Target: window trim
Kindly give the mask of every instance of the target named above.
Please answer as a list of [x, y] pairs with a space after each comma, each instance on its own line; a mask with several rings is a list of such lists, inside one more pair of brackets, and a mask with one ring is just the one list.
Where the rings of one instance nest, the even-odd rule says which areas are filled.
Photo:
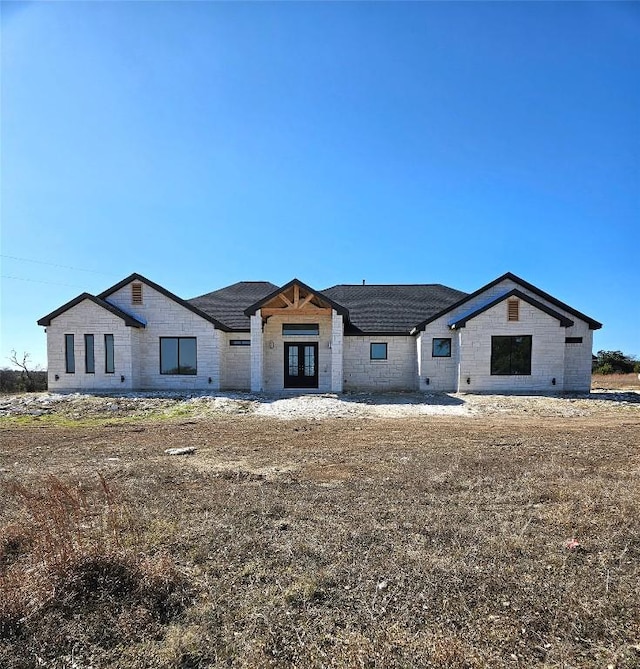
[[311, 337], [320, 335], [320, 328], [319, 323], [282, 323], [282, 337], [298, 336]]
[[[74, 334], [65, 334], [65, 373], [70, 374], [75, 374], [75, 339]], [[69, 343], [71, 345], [69, 348]]]
[[[531, 376], [533, 347], [532, 335], [492, 335], [491, 340], [490, 376]], [[511, 371], [512, 367], [512, 358], [513, 340], [515, 339], [528, 339], [529, 343], [529, 357], [528, 372], [515, 372]], [[511, 343], [510, 345], [509, 358], [509, 365], [510, 371], [505, 373], [495, 372], [494, 369], [494, 341], [497, 339], [509, 339]]]
[[[379, 362], [388, 360], [388, 342], [370, 342], [370, 361]], [[373, 346], [384, 346], [384, 357], [374, 357], [373, 352]]]
[[[452, 338], [442, 337], [433, 337], [432, 340], [432, 358], [450, 358], [452, 354]], [[435, 341], [448, 341], [449, 345], [449, 351], [447, 355], [440, 354], [436, 354], [435, 349]]]
[[[85, 374], [95, 374], [95, 338], [93, 334], [84, 334], [85, 356]], [[91, 351], [91, 367], [89, 364], [89, 351]], [[91, 342], [89, 347], [89, 341]]]
[[[110, 333], [106, 333], [104, 336], [105, 367], [105, 374], [115, 374], [115, 346], [114, 335]], [[109, 367], [109, 351], [111, 354], [111, 370]]]
[[[167, 376], [197, 376], [198, 373], [197, 368], [198, 364], [197, 343], [197, 337], [193, 336], [161, 336], [159, 339], [159, 369], [160, 375]], [[180, 340], [193, 340], [195, 343], [195, 365], [194, 372], [190, 372], [186, 373], [181, 371], [175, 372], [168, 372], [162, 371], [162, 340], [177, 340], [178, 344], [177, 349], [177, 368], [180, 370]]]

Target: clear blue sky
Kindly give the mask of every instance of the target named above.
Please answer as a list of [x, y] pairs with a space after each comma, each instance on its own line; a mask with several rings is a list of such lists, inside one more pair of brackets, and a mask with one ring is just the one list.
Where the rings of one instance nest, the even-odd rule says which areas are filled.
[[136, 270], [186, 299], [240, 280], [268, 280], [280, 285], [295, 276], [317, 288], [344, 283], [440, 283], [470, 292], [509, 270], [605, 324], [596, 334], [594, 347], [640, 354], [640, 3], [580, 2], [404, 3], [2, 2], [1, 87], [2, 367], [12, 348], [29, 351], [37, 364], [46, 365], [45, 334], [35, 321], [83, 291], [97, 293]]

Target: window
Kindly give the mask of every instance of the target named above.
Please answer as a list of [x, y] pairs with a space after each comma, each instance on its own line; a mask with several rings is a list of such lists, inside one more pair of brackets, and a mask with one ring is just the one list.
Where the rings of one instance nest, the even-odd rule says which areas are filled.
[[229, 342], [230, 346], [249, 346], [252, 344], [251, 343], [250, 339], [234, 339]]
[[142, 283], [131, 283], [131, 300], [132, 304], [143, 304], [142, 287]]
[[565, 343], [568, 344], [582, 344], [583, 342], [583, 338], [581, 337], [566, 337], [565, 339]]
[[75, 365], [74, 342], [74, 334], [65, 334], [65, 367], [66, 373], [75, 373]]
[[434, 338], [432, 341], [432, 357], [451, 357], [451, 338]]
[[370, 343], [370, 360], [387, 360], [387, 343]]
[[509, 299], [507, 302], [507, 317], [508, 321], [519, 321], [519, 299]]
[[197, 371], [197, 341], [195, 337], [160, 337], [160, 373], [174, 375], [196, 375]]
[[105, 373], [111, 374], [115, 372], [114, 345], [114, 334], [104, 334], [105, 356]]
[[90, 374], [94, 374], [95, 372], [94, 341], [94, 334], [84, 334], [85, 352], [85, 373]]
[[491, 375], [531, 375], [531, 361], [532, 339], [532, 335], [523, 335], [521, 336], [492, 336], [491, 365]]
[[282, 332], [283, 336], [301, 335], [310, 336], [315, 336], [319, 335], [319, 324], [315, 323], [301, 324], [287, 323], [282, 325]]

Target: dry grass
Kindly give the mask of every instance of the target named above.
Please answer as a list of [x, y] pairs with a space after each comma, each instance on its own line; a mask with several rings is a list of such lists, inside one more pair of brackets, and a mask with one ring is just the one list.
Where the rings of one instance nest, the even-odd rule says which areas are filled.
[[97, 489], [84, 485], [68, 483], [50, 475], [36, 487], [13, 483], [6, 487], [6, 498], [18, 508], [14, 520], [3, 528], [0, 539], [0, 665], [4, 667], [69, 666], [98, 657], [96, 653], [122, 644], [139, 641], [146, 635], [153, 635], [186, 606], [190, 589], [169, 558], [146, 556], [140, 553], [137, 532], [129, 509], [119, 502], [104, 477], [97, 475]]
[[630, 390], [640, 390], [640, 376], [636, 373], [628, 374], [607, 374], [609, 375], [596, 374], [592, 375], [592, 389]]
[[[20, 480], [23, 487], [7, 484], [0, 493], [0, 520], [5, 526], [1, 568], [5, 578], [20, 562], [34, 566], [39, 532], [21, 534], [33, 505], [29, 496], [43, 476], [52, 476], [70, 492], [80, 480], [93, 491], [81, 493], [102, 520], [90, 526], [106, 540], [115, 524], [119, 538], [103, 555], [135, 555], [135, 563], [110, 562], [108, 569], [66, 570], [52, 616], [35, 618], [28, 637], [6, 634], [0, 641], [0, 666], [34, 667], [38, 656], [49, 666], [70, 666], [71, 656], [82, 666], [117, 667], [607, 667], [640, 667], [640, 457], [637, 449], [640, 421], [632, 412], [613, 409], [594, 418], [534, 418], [498, 416], [462, 421], [446, 418], [282, 422], [239, 416], [211, 420], [124, 422], [101, 426], [10, 425], [1, 435], [5, 480]], [[163, 455], [164, 448], [174, 445], [198, 447], [195, 456], [174, 459]], [[84, 541], [84, 521], [74, 523], [67, 545]], [[158, 613], [177, 591], [180, 606]], [[179, 580], [174, 564], [189, 577], [188, 587]], [[565, 543], [575, 537], [581, 546], [571, 551]], [[118, 500], [136, 512], [133, 522]], [[169, 555], [166, 565], [153, 560], [156, 555]]]

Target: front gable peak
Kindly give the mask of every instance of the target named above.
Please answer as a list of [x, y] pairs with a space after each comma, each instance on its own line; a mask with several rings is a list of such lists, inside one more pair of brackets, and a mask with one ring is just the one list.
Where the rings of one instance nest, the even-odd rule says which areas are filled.
[[262, 316], [266, 317], [274, 315], [313, 315], [329, 313], [334, 309], [344, 316], [348, 316], [348, 310], [326, 296], [321, 292], [310, 287], [298, 279], [294, 278], [286, 284], [280, 287], [249, 307], [243, 312], [248, 316], [254, 315], [259, 308]]

